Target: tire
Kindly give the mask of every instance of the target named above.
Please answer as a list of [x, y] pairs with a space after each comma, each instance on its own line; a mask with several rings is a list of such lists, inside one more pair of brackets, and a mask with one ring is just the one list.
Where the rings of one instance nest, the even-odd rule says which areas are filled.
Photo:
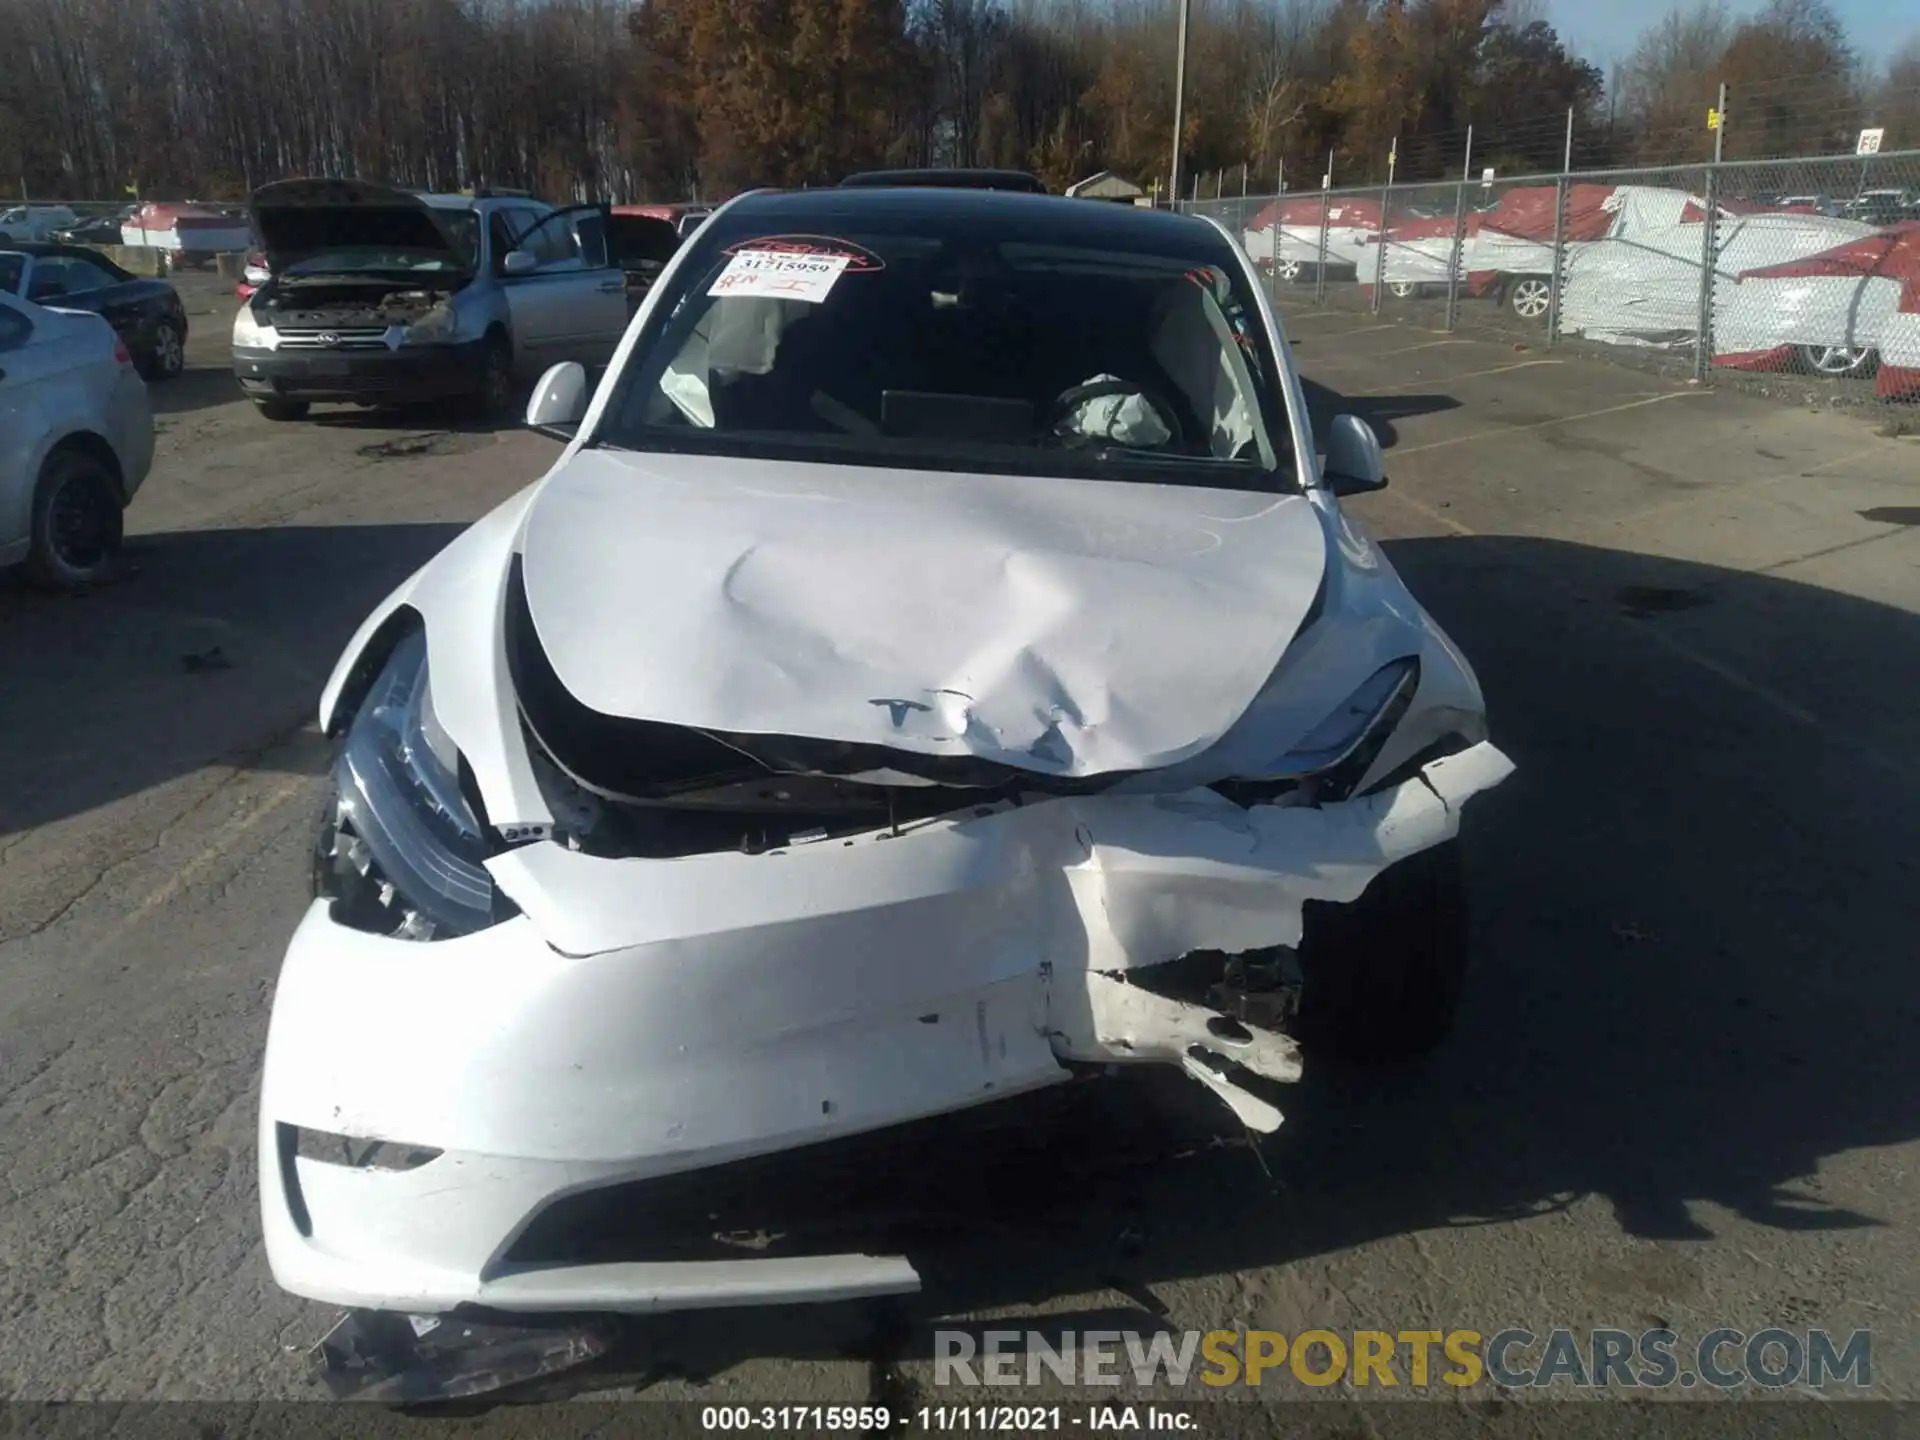
[[481, 418], [489, 420], [506, 419], [511, 409], [514, 396], [511, 349], [505, 338], [496, 333], [488, 336], [481, 386], [475, 397], [475, 407]]
[[1544, 323], [1551, 303], [1551, 282], [1547, 277], [1530, 275], [1516, 278], [1508, 287], [1506, 301], [1518, 317], [1532, 323]]
[[1870, 347], [1812, 346], [1797, 346], [1794, 350], [1795, 359], [1801, 367], [1814, 373], [1834, 377], [1864, 377], [1872, 375], [1878, 368], [1878, 354]]
[[1306, 902], [1300, 958], [1303, 981], [1298, 1033], [1305, 1049], [1335, 1058], [1363, 1062], [1382, 1062], [1414, 1057], [1435, 1048], [1451, 1028], [1465, 981], [1468, 955], [1467, 911], [1457, 840], [1412, 855], [1379, 874], [1353, 905]]
[[1290, 258], [1279, 261], [1276, 271], [1278, 277], [1290, 283], [1296, 283], [1300, 280], [1303, 270], [1302, 262], [1295, 258]]
[[99, 457], [80, 450], [62, 449], [47, 457], [36, 486], [32, 511], [28, 571], [34, 582], [48, 589], [71, 592], [109, 579], [119, 561], [123, 536], [123, 503], [118, 481], [111, 467]]
[[1419, 287], [1415, 282], [1395, 281], [1388, 284], [1387, 288], [1394, 297], [1403, 299], [1411, 298], [1417, 294]]
[[276, 422], [288, 422], [302, 420], [309, 414], [310, 402], [279, 399], [256, 399], [253, 404], [264, 419]]
[[184, 369], [184, 338], [173, 322], [163, 321], [155, 328], [154, 345], [142, 372], [149, 381], [163, 381], [177, 378]]

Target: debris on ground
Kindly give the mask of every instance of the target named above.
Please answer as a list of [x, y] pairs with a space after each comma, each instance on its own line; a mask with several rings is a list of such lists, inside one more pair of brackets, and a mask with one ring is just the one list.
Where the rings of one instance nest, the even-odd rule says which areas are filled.
[[409, 1404], [460, 1399], [488, 1393], [581, 1366], [609, 1352], [615, 1339], [610, 1321], [532, 1318], [480, 1321], [457, 1315], [408, 1316], [394, 1312], [356, 1310], [347, 1312], [309, 1353], [312, 1372], [334, 1398]]

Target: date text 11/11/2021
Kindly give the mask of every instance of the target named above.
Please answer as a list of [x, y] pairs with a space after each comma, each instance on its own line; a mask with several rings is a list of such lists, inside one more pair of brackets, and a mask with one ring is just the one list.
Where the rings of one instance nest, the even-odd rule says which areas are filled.
[[912, 1424], [922, 1431], [992, 1433], [1054, 1432], [1077, 1429], [1096, 1434], [1130, 1431], [1185, 1432], [1195, 1429], [1195, 1416], [1185, 1410], [1151, 1405], [1103, 1404], [1082, 1406], [946, 1405], [924, 1406], [897, 1414], [884, 1406], [706, 1406], [701, 1413], [703, 1431], [819, 1433], [823, 1431], [868, 1432], [892, 1430], [897, 1424]]

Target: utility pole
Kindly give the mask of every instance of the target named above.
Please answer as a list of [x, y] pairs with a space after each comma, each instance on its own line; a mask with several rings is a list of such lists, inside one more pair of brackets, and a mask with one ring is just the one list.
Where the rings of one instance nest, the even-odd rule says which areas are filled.
[[1454, 236], [1450, 254], [1445, 329], [1450, 333], [1454, 330], [1464, 244], [1465, 196], [1471, 176], [1473, 137], [1473, 126], [1468, 126], [1461, 181], [1457, 194]]
[[1387, 170], [1387, 180], [1381, 196], [1379, 229], [1376, 238], [1375, 275], [1371, 300], [1371, 313], [1379, 314], [1381, 306], [1381, 294], [1385, 281], [1384, 269], [1388, 243], [1387, 232], [1391, 225], [1391, 197], [1397, 160], [1397, 134], [1390, 147]]
[[1563, 174], [1571, 171], [1571, 156], [1573, 137], [1575, 108], [1570, 105], [1567, 115], [1563, 161]]
[[1184, 93], [1191, 0], [1181, 0], [1178, 29], [1172, 168], [1170, 192], [1176, 207], [1181, 189], [1182, 166], [1181, 159], [1184, 119]]
[[1719, 245], [1717, 227], [1722, 159], [1727, 122], [1727, 86], [1723, 81], [1718, 88], [1718, 101], [1712, 116], [1714, 136], [1714, 163], [1707, 169], [1704, 199], [1700, 283], [1696, 332], [1695, 381], [1704, 384], [1710, 377], [1713, 348], [1713, 320], [1714, 284]]

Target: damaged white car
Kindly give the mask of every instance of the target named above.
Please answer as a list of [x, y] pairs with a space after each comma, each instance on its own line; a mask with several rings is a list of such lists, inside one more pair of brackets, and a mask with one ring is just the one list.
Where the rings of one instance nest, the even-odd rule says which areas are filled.
[[1466, 958], [1456, 838], [1464, 802], [1507, 776], [1472, 670], [1335, 498], [1384, 483], [1372, 432], [1342, 417], [1319, 461], [1289, 349], [1244, 252], [1211, 221], [1033, 195], [920, 188], [751, 193], [720, 209], [656, 282], [594, 394], [577, 365], [548, 372], [527, 418], [569, 442], [546, 476], [475, 524], [387, 599], [354, 636], [321, 698], [321, 724], [342, 742], [316, 849], [316, 898], [291, 941], [274, 1004], [261, 1101], [260, 1172], [265, 1242], [278, 1283], [301, 1296], [377, 1310], [625, 1311], [843, 1298], [916, 1289], [909, 1257], [854, 1254], [550, 1264], [517, 1250], [533, 1221], [561, 1201], [958, 1110], [1140, 1061], [1179, 1067], [1259, 1132], [1280, 1125], [1275, 1097], [1314, 1053], [1405, 1054], [1436, 1042], [1450, 1021]]

